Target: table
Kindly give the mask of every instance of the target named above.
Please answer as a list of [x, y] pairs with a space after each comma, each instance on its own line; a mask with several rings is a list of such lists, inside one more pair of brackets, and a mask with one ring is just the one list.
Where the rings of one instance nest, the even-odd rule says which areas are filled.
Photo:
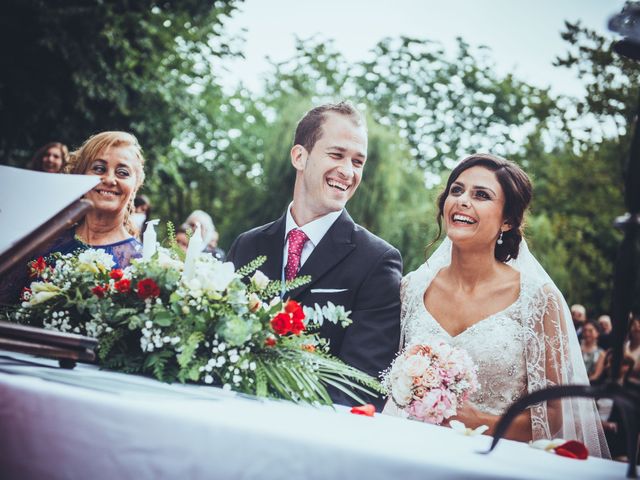
[[231, 479], [236, 478], [339, 479], [512, 478], [624, 478], [626, 465], [593, 457], [583, 461], [569, 459], [533, 449], [522, 443], [503, 440], [490, 455], [479, 454], [489, 446], [490, 436], [466, 437], [450, 429], [377, 414], [373, 418], [353, 415], [343, 406], [317, 408], [235, 394], [214, 387], [164, 384], [148, 378], [100, 370], [91, 365], [79, 365], [73, 370], [58, 369], [55, 362], [26, 355], [0, 351], [0, 479]]

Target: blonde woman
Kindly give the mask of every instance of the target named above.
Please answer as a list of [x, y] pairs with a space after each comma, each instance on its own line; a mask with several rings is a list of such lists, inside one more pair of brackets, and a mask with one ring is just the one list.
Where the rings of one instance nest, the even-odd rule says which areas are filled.
[[134, 237], [138, 232], [131, 219], [134, 208], [133, 203], [137, 192], [144, 180], [144, 159], [141, 148], [135, 136], [125, 132], [114, 131], [100, 133], [91, 137], [76, 151], [71, 154], [69, 163], [66, 169], [67, 173], [93, 175], [100, 177], [100, 183], [84, 196], [93, 202], [94, 206], [81, 223], [50, 251], [65, 253], [89, 247], [101, 248], [112, 255], [118, 268], [126, 267], [132, 258], [140, 255], [141, 243]]
[[[79, 224], [65, 232], [34, 255], [34, 258], [45, 257], [56, 252], [66, 254], [89, 248], [100, 248], [112, 255], [117, 268], [123, 268], [129, 265], [132, 258], [141, 256], [141, 244], [134, 236], [137, 232], [130, 219], [136, 193], [144, 181], [144, 159], [141, 148], [135, 136], [129, 133], [117, 131], [107, 131], [92, 136], [77, 150], [71, 153], [69, 161], [65, 169], [66, 173], [92, 175], [100, 177], [100, 183], [84, 196], [93, 202], [94, 207]], [[18, 302], [21, 289], [29, 280], [26, 265], [6, 275], [0, 284], [0, 303], [9, 304]]]

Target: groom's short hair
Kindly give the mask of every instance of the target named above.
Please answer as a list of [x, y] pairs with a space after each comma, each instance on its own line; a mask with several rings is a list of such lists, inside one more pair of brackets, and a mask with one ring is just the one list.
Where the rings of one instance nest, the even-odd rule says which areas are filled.
[[301, 145], [309, 152], [311, 152], [315, 144], [320, 138], [322, 134], [322, 126], [326, 118], [326, 113], [333, 113], [349, 117], [357, 126], [366, 125], [362, 115], [350, 102], [342, 101], [336, 104], [326, 104], [315, 107], [307, 112], [299, 122], [296, 128], [294, 139], [294, 145]]

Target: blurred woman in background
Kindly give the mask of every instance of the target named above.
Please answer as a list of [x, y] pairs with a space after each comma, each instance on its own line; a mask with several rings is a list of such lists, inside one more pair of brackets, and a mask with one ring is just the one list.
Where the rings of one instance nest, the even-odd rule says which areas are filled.
[[603, 361], [604, 350], [598, 346], [599, 331], [599, 327], [594, 321], [587, 321], [582, 328], [582, 337], [580, 344], [582, 356], [590, 381], [594, 381], [601, 375], [602, 371], [601, 365], [603, 364], [604, 360]]
[[69, 154], [67, 146], [59, 142], [51, 142], [39, 148], [30, 161], [31, 169], [51, 173], [58, 173], [62, 172], [68, 162]]

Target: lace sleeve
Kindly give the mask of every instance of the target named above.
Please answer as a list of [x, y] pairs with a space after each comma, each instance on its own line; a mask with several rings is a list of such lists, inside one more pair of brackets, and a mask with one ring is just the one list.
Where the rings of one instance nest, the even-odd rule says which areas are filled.
[[116, 268], [124, 268], [130, 265], [132, 258], [140, 258], [142, 255], [142, 244], [133, 237], [125, 241], [105, 248], [106, 252], [111, 254], [116, 264]]
[[401, 351], [404, 345], [405, 341], [406, 321], [407, 317], [408, 299], [409, 301], [408, 292], [408, 284], [410, 279], [410, 275], [407, 275], [401, 280], [400, 291], [401, 308], [400, 321], [401, 331], [400, 336], [399, 349], [397, 350]]
[[[572, 384], [589, 384], [575, 331], [572, 327], [568, 308], [561, 294], [553, 285], [546, 284], [536, 287], [523, 311], [525, 330], [525, 349], [528, 391], [533, 392], [549, 386]], [[573, 398], [544, 402], [531, 407], [531, 422], [533, 440], [544, 438], [553, 438], [576, 439], [585, 444], [592, 455], [608, 457], [608, 450], [595, 404], [592, 399]]]

